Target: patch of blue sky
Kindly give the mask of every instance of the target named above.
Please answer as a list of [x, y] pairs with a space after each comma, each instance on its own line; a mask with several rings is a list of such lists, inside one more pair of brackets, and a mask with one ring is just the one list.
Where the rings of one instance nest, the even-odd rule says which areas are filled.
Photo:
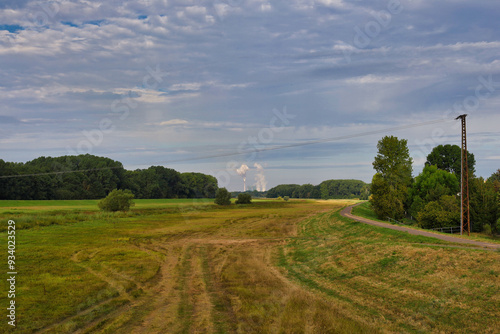
[[5, 30], [10, 32], [11, 33], [15, 33], [21, 30], [25, 30], [25, 28], [19, 25], [12, 25], [4, 24], [0, 24], [0, 30]]
[[79, 27], [78, 25], [72, 22], [68, 21], [61, 21], [62, 24], [65, 25], [73, 27]]

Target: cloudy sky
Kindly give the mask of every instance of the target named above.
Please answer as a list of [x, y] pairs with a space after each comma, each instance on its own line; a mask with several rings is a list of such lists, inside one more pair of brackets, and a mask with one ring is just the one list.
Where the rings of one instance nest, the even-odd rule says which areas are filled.
[[[243, 163], [249, 166], [247, 185], [252, 186], [260, 177], [254, 163], [263, 166], [268, 188], [283, 183], [319, 183], [325, 179], [354, 178], [369, 182], [374, 172], [371, 164], [376, 153], [376, 142], [386, 134], [407, 139], [414, 162], [414, 175], [420, 173], [426, 155], [438, 144], [460, 144], [460, 128], [456, 116], [467, 112], [469, 149], [476, 156], [478, 176], [489, 177], [500, 165], [500, 2], [488, 0], [374, 0], [271, 0], [106, 0], [2, 0], [0, 9], [0, 160], [24, 162], [42, 156], [89, 153], [122, 161], [128, 170], [160, 164], [181, 171], [196, 171], [218, 176], [221, 185], [235, 191], [243, 188], [243, 181], [234, 171]], [[300, 146], [311, 141], [325, 142]]]

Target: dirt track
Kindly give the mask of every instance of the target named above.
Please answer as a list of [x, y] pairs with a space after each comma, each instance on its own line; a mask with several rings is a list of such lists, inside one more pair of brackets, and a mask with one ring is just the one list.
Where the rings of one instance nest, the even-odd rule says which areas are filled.
[[351, 212], [353, 207], [362, 204], [358, 203], [359, 204], [352, 205], [345, 208], [341, 211], [341, 215], [354, 220], [360, 222], [372, 225], [391, 229], [399, 231], [407, 232], [413, 235], [418, 235], [435, 238], [446, 241], [463, 244], [475, 246], [493, 250], [500, 249], [500, 244], [496, 244], [477, 241], [464, 239], [456, 237], [438, 234], [436, 233], [418, 230], [413, 229], [401, 226], [394, 225], [386, 223], [375, 221], [365, 218], [353, 215]]

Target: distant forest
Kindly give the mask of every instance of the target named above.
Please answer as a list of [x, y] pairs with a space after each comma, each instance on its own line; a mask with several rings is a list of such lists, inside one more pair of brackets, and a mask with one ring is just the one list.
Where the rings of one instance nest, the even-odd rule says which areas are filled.
[[303, 185], [291, 184], [279, 185], [270, 189], [267, 193], [267, 197], [271, 198], [287, 196], [291, 198], [330, 199], [348, 199], [353, 198], [368, 199], [370, 192], [370, 186], [364, 182], [359, 180], [327, 180], [318, 185], [307, 184]]
[[[111, 159], [87, 154], [78, 156], [46, 157], [41, 157], [25, 163], [6, 162], [0, 159], [0, 200], [52, 200], [97, 199], [106, 197], [108, 193], [114, 189], [130, 189], [134, 194], [136, 198], [146, 199], [173, 198], [214, 198], [218, 185], [215, 177], [199, 173], [180, 173], [174, 170], [160, 166], [153, 166], [147, 169], [140, 169], [132, 171], [124, 169], [122, 163]], [[24, 177], [7, 177], [24, 175]]]

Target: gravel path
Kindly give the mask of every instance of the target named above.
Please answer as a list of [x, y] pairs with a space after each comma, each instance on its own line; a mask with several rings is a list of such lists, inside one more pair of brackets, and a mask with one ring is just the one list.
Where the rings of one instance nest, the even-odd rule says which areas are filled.
[[356, 206], [362, 204], [360, 203], [353, 205], [349, 206], [343, 209], [340, 214], [345, 217], [352, 219], [356, 221], [368, 224], [391, 229], [400, 231], [407, 232], [414, 235], [420, 235], [428, 237], [431, 237], [455, 243], [467, 244], [492, 250], [500, 249], [500, 244], [489, 243], [485, 242], [464, 239], [447, 235], [443, 235], [425, 231], [412, 229], [407, 227], [399, 226], [381, 222], [374, 221], [369, 219], [357, 216], [351, 215], [352, 208]]

